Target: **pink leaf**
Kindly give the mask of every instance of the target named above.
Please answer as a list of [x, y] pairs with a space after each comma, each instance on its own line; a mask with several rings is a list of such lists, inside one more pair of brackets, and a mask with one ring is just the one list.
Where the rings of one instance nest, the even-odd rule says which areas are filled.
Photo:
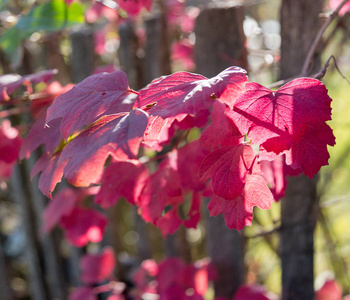
[[176, 116], [182, 114], [188, 114], [195, 115], [200, 111], [209, 107], [213, 102], [215, 98], [219, 98], [225, 103], [231, 103], [242, 90], [247, 79], [246, 73], [243, 69], [236, 67], [232, 67], [225, 70], [213, 78], [208, 79], [201, 75], [183, 72], [180, 72], [154, 80], [150, 85], [140, 91], [138, 98], [134, 106], [147, 110], [150, 115], [163, 117], [163, 119]]
[[143, 7], [144, 7], [148, 10], [150, 10], [152, 2], [152, 0], [119, 0], [117, 1], [119, 5], [119, 6], [129, 14], [132, 16], [134, 16], [138, 15]]
[[96, 196], [95, 201], [101, 205], [102, 207], [107, 208], [112, 206], [119, 201], [120, 198], [125, 197], [128, 202], [134, 205], [137, 201], [139, 197], [144, 186], [144, 182], [149, 176], [147, 168], [143, 164], [135, 165], [131, 163], [127, 162], [115, 162], [108, 166], [104, 172], [102, 179], [102, 183], [100, 192]]
[[115, 264], [115, 258], [114, 253], [111, 247], [105, 247], [101, 253], [97, 254], [87, 254], [82, 257], [80, 261], [80, 266], [82, 275], [81, 276], [81, 280], [86, 284], [96, 284], [100, 283], [105, 280], [110, 278], [114, 270]]
[[[350, 1], [349, 1], [340, 9], [339, 14], [340, 16], [344, 16], [347, 12], [350, 12]], [[333, 10], [334, 10], [341, 4], [342, 0], [330, 0], [329, 3], [330, 8]]]
[[258, 174], [247, 175], [247, 177], [244, 189], [241, 194], [234, 198], [230, 199], [225, 199], [215, 195], [211, 199], [208, 205], [208, 207], [211, 216], [216, 216], [223, 213], [223, 215], [227, 226], [231, 229], [235, 228], [240, 231], [245, 226], [251, 226], [252, 222], [253, 207], [256, 206], [262, 209], [269, 209], [273, 200], [273, 197], [262, 176]]
[[147, 124], [147, 114], [139, 109], [135, 109], [128, 114], [119, 114], [103, 116], [92, 125], [83, 131], [64, 148], [62, 154], [61, 161], [69, 160], [64, 170], [65, 176], [70, 183], [77, 186], [87, 186], [99, 179], [102, 173], [105, 161], [110, 154], [116, 159], [120, 160], [135, 159], [139, 149], [140, 142]]
[[85, 125], [89, 125], [95, 121], [108, 111], [109, 114], [115, 113], [128, 112], [134, 102], [135, 94], [129, 87], [127, 78], [125, 73], [121, 71], [117, 71], [112, 73], [101, 73], [90, 76], [66, 93], [56, 98], [47, 111], [46, 123], [58, 118], [62, 118], [61, 130], [62, 136], [66, 139], [79, 129]]
[[213, 192], [218, 196], [227, 199], [234, 199], [242, 193], [246, 180], [246, 174], [261, 174], [260, 168], [253, 150], [249, 145], [240, 145], [223, 147], [212, 152], [204, 159], [200, 167], [199, 176], [201, 181], [206, 181], [210, 178], [212, 178], [212, 184]]
[[96, 243], [102, 241], [103, 233], [107, 225], [107, 220], [105, 216], [100, 213], [95, 211], [91, 209], [86, 209], [78, 207], [75, 207], [68, 216], [63, 216], [60, 222], [60, 226], [65, 230], [65, 235], [68, 241], [73, 245], [77, 247], [81, 247], [85, 245], [90, 241]]

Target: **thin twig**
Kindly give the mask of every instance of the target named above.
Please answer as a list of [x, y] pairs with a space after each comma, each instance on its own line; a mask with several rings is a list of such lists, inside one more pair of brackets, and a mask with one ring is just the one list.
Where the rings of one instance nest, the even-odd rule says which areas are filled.
[[333, 19], [337, 17], [340, 10], [347, 2], [349, 0], [343, 0], [337, 8], [330, 14], [328, 18], [322, 26], [319, 31], [311, 46], [310, 50], [309, 50], [306, 58], [301, 72], [302, 76], [307, 76], [312, 61], [316, 51], [322, 39], [323, 35], [325, 31], [332, 21]]
[[331, 200], [327, 201], [321, 204], [320, 205], [321, 208], [325, 208], [341, 202], [348, 201], [350, 201], [350, 196], [346, 196], [338, 198]]
[[273, 228], [272, 229], [267, 231], [263, 231], [257, 234], [251, 236], [247, 235], [245, 237], [249, 239], [254, 239], [259, 237], [263, 237], [279, 231], [281, 228], [281, 226], [277, 226]]

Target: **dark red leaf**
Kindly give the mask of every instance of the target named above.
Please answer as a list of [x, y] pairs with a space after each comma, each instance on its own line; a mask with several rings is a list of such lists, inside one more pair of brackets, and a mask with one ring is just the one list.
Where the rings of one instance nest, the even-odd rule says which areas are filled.
[[189, 228], [197, 228], [197, 226], [199, 222], [201, 214], [200, 210], [201, 204], [201, 195], [198, 193], [193, 193], [192, 198], [191, 206], [187, 216], [189, 218], [183, 222], [186, 227]]
[[129, 88], [127, 78], [125, 73], [121, 71], [117, 71], [112, 73], [101, 73], [90, 76], [66, 93], [56, 98], [53, 103], [48, 109], [47, 114], [46, 123], [58, 118], [62, 118], [61, 130], [62, 136], [66, 139], [76, 131], [84, 126], [88, 126], [108, 111], [108, 114], [113, 114], [130, 111], [136, 96], [134, 92]]
[[88, 300], [96, 300], [98, 299], [95, 294], [94, 289], [90, 287], [77, 287], [69, 296], [69, 300], [83, 300], [81, 299]]

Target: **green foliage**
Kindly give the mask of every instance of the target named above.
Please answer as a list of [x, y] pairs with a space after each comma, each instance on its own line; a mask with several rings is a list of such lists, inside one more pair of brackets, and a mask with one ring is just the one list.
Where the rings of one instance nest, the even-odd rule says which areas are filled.
[[49, 2], [38, 5], [34, 7], [25, 15], [20, 18], [16, 24], [5, 32], [0, 39], [0, 46], [6, 54], [10, 54], [14, 52], [21, 43], [23, 39], [28, 38], [33, 33], [37, 31], [53, 32], [65, 29], [74, 25], [81, 24], [84, 22], [84, 11], [82, 3], [75, 2], [68, 6], [66, 4], [63, 0], [54, 0]]

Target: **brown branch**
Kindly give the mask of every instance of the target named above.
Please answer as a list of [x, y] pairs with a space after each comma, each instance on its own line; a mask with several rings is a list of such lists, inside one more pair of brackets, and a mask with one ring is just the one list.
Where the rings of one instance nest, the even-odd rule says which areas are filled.
[[316, 51], [322, 39], [324, 33], [332, 21], [334, 19], [337, 17], [340, 10], [346, 3], [349, 0], [343, 0], [337, 8], [330, 14], [328, 18], [322, 26], [319, 31], [311, 46], [310, 50], [309, 50], [302, 69], [301, 74], [303, 76], [307, 76], [312, 61]]

